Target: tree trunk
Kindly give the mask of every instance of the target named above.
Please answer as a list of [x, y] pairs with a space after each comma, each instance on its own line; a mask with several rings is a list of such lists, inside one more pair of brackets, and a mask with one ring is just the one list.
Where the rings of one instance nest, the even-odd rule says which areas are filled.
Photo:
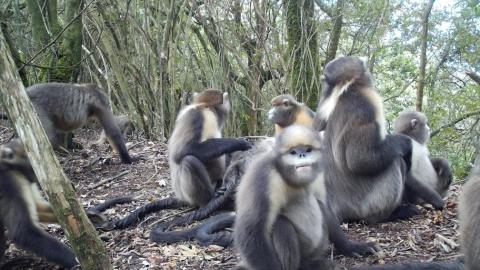
[[60, 224], [65, 230], [70, 243], [81, 264], [83, 269], [112, 269], [107, 251], [98, 237], [94, 228], [88, 219], [82, 206], [78, 201], [74, 190], [70, 181], [64, 173], [56, 157], [37, 116], [17, 73], [16, 68], [6, 44], [3, 34], [0, 34], [0, 90], [3, 96], [6, 108], [20, 138], [23, 142], [36, 175], [42, 188], [47, 194], [55, 214]]
[[[313, 107], [317, 106], [320, 89], [319, 82], [318, 53], [317, 37], [315, 31], [314, 16], [314, 4], [313, 0], [304, 0], [300, 1], [286, 0], [285, 4], [287, 16], [287, 35], [289, 62], [290, 69], [288, 79], [289, 91], [300, 99], [307, 101], [308, 106]], [[299, 97], [297, 93], [301, 93]]]
[[425, 84], [426, 62], [427, 61], [426, 57], [426, 53], [428, 42], [428, 28], [429, 16], [435, 0], [430, 0], [426, 5], [425, 9], [422, 16], [422, 29], [421, 44], [420, 63], [417, 92], [416, 95], [416, 110], [421, 112], [423, 104], [423, 93]]
[[326, 57], [325, 64], [335, 59], [339, 44], [340, 37], [343, 24], [343, 12], [344, 0], [338, 0], [336, 4], [335, 15], [334, 13], [333, 22], [333, 27], [330, 33], [330, 39], [328, 44]]
[[59, 48], [59, 59], [52, 72], [51, 80], [59, 82], [76, 82], [80, 69], [82, 38], [82, 16], [77, 17], [83, 6], [83, 0], [71, 0], [66, 2], [66, 11], [65, 22], [69, 22], [75, 19], [72, 24], [69, 25], [67, 30], [63, 34], [63, 38], [61, 41]]

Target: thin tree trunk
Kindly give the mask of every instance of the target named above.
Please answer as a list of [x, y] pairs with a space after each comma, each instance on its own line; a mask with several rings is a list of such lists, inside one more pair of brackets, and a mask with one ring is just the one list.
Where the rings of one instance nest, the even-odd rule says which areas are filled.
[[426, 5], [425, 9], [422, 16], [422, 29], [421, 44], [420, 63], [417, 92], [416, 95], [416, 111], [422, 111], [425, 81], [426, 65], [426, 53], [428, 42], [428, 28], [429, 16], [435, 0], [430, 0]]
[[55, 214], [60, 224], [65, 230], [70, 243], [81, 264], [83, 269], [112, 269], [107, 251], [98, 237], [94, 228], [88, 219], [82, 206], [78, 201], [70, 181], [64, 173], [55, 155], [38, 118], [22, 84], [2, 33], [0, 35], [0, 91], [4, 97], [5, 106], [20, 138], [24, 143], [35, 173], [42, 188], [47, 194]]
[[333, 27], [330, 33], [330, 39], [328, 44], [326, 57], [325, 64], [335, 59], [339, 44], [340, 37], [343, 24], [343, 14], [344, 0], [338, 0], [336, 4], [335, 12], [333, 20]]

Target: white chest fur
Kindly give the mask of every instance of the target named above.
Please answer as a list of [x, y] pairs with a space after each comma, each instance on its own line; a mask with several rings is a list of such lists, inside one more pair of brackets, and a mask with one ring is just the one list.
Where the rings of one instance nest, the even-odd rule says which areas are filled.
[[201, 141], [204, 141], [208, 139], [215, 138], [221, 138], [221, 135], [220, 128], [218, 125], [217, 117], [213, 111], [209, 109], [204, 109], [203, 111], [202, 109], [203, 121], [204, 121], [201, 139]]
[[437, 174], [429, 158], [429, 153], [427, 147], [418, 143], [412, 139], [412, 165], [411, 172], [414, 177], [418, 180], [432, 189], [436, 190], [437, 180]]

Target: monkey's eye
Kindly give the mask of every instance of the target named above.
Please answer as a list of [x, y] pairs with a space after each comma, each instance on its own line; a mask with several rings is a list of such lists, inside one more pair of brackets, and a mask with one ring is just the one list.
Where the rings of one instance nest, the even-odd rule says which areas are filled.
[[292, 155], [296, 155], [298, 153], [294, 150], [291, 150], [289, 153]]
[[308, 153], [312, 152], [312, 148], [311, 147], [307, 147], [306, 150], [307, 154]]
[[289, 106], [289, 102], [286, 98], [284, 101], [283, 99], [283, 105], [285, 106]]

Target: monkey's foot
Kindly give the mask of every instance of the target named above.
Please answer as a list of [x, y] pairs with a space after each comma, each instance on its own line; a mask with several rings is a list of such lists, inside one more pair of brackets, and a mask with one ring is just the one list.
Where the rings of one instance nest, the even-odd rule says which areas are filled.
[[365, 242], [349, 241], [349, 242], [346, 246], [341, 249], [338, 249], [339, 253], [346, 256], [351, 257], [358, 257], [375, 254], [379, 249], [374, 242]]

